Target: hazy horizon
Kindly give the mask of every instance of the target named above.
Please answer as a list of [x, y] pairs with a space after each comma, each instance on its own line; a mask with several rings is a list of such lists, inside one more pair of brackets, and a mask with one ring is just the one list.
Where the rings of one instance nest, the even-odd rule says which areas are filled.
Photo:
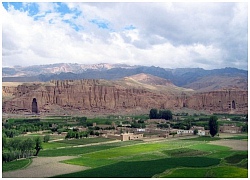
[[248, 3], [222, 2], [203, 2], [199, 3], [169, 2], [147, 2], [141, 3], [129, 2], [101, 3], [97, 2], [93, 3], [81, 2], [72, 3], [60, 2], [50, 3], [42, 2], [2, 2], [2, 67], [25, 66], [61, 63], [96, 64], [104, 63], [153, 66], [173, 69], [180, 68], [191, 68], [218, 69], [229, 67], [248, 70]]
[[74, 65], [72, 64], [83, 65], [89, 66], [102, 65], [122, 65], [134, 67], [139, 66], [137, 67], [141, 66], [152, 67], [152, 66], [154, 67], [158, 67], [166, 69], [173, 69], [171, 70], [177, 69], [185, 69], [183, 68], [190, 69], [188, 68], [193, 69], [197, 69], [212, 70], [219, 69], [232, 68], [236, 68], [236, 69], [248, 71], [248, 69], [243, 69], [234, 67], [230, 67], [214, 68], [209, 69], [198, 67], [180, 67], [172, 68], [157, 66], [153, 64], [151, 65], [131, 65], [124, 63], [104, 63], [106, 62], [102, 63], [88, 64], [75, 63], [73, 62], [70, 63], [66, 62], [67, 63], [63, 62], [58, 62], [60, 63], [46, 64], [41, 64], [31, 65], [23, 66], [19, 65], [9, 66], [2, 66], [2, 68], [15, 68], [20, 67], [22, 68], [36, 66], [46, 66], [53, 65], [66, 64], [70, 65], [70, 64]]

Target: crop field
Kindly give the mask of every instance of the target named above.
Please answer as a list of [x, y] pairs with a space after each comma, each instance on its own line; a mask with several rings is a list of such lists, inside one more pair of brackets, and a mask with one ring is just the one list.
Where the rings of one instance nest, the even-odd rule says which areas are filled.
[[[66, 139], [58, 142], [62, 143], [74, 145], [83, 145], [95, 143], [99, 143], [103, 142], [114, 141], [114, 139], [102, 138], [98, 137], [100, 138], [90, 138], [74, 139]], [[55, 143], [57, 143], [56, 141]]]
[[2, 171], [4, 172], [8, 171], [12, 171], [18, 169], [28, 166], [31, 162], [31, 159], [21, 159], [23, 160], [14, 161], [7, 163], [2, 167]]
[[247, 169], [229, 166], [219, 166], [221, 167], [202, 168], [185, 168], [175, 169], [165, 174], [164, 173], [159, 176], [159, 177], [164, 178], [230, 178], [246, 178], [248, 175], [248, 171]]
[[[109, 178], [107, 177], [114, 178], [120, 178], [118, 177], [125, 178], [125, 177], [132, 178], [144, 178], [151, 177], [167, 169], [174, 168], [179, 166], [194, 167], [203, 167], [215, 165], [219, 164], [219, 160], [217, 159], [208, 158], [204, 157], [184, 157], [180, 158], [164, 158], [155, 160], [141, 161], [131, 161], [129, 162], [123, 161], [113, 164], [84, 171], [65, 175], [57, 176], [58, 177], [84, 177]], [[194, 163], [189, 163], [192, 162]]]
[[[93, 145], [82, 147], [74, 147], [72, 148], [70, 144], [63, 143], [59, 143], [60, 145], [58, 149], [58, 147], [54, 149], [45, 149], [39, 152], [39, 156], [46, 157], [65, 156], [72, 155], [72, 156], [85, 154], [89, 153], [106, 149], [110, 149], [112, 148], [126, 146], [128, 145], [141, 143], [144, 141], [127, 141], [125, 142], [119, 142], [109, 143], [101, 145]], [[59, 142], [53, 142], [55, 144]], [[71, 147], [68, 147], [69, 146]]]
[[[156, 141], [123, 141], [125, 142], [110, 141], [110, 139], [98, 138], [91, 138], [75, 140], [65, 140], [48, 143], [44, 143], [45, 147], [39, 153], [39, 159], [50, 157], [52, 158], [68, 156], [68, 158], [56, 164], [56, 169], [60, 168], [60, 165], [67, 164], [72, 168], [76, 167], [76, 169], [82, 167], [82, 170], [78, 171], [71, 170], [72, 173], [60, 174], [55, 174], [51, 173], [49, 177], [65, 178], [69, 177], [84, 178], [146, 178], [154, 177], [175, 178], [206, 178], [210, 177], [227, 178], [248, 178], [248, 163], [247, 134], [243, 136], [236, 135], [231, 138], [213, 137], [201, 137], [180, 139], [176, 138], [166, 139], [163, 138]], [[235, 142], [246, 149], [237, 150], [229, 146]], [[40, 168], [45, 172], [50, 170], [44, 166]], [[21, 170], [25, 174], [25, 169], [29, 170], [29, 166]], [[3, 173], [10, 173], [8, 171]], [[48, 144], [52, 146], [50, 148]], [[14, 164], [19, 161], [15, 161]]]

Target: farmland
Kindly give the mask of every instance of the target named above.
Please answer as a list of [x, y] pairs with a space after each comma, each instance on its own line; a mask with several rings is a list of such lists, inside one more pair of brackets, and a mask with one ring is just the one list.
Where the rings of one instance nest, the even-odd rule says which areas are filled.
[[[215, 139], [208, 137], [195, 137], [193, 138], [183, 138], [163, 139], [149, 142], [139, 141], [131, 141], [119, 142], [107, 141], [102, 144], [95, 144], [79, 147], [68, 147], [68, 143], [64, 141], [60, 142], [60, 147], [64, 144], [63, 148], [48, 148], [41, 151], [38, 158], [55, 157], [72, 156], [72, 158], [68, 158], [57, 165], [63, 164], [76, 165], [72, 167], [82, 167], [83, 171], [74, 172], [67, 174], [56, 175], [55, 177], [125, 177], [138, 177], [142, 178], [153, 177], [197, 177], [201, 178], [206, 177], [248, 177], [247, 160], [247, 149], [243, 150], [234, 150], [223, 143], [223, 146], [211, 144], [211, 142], [218, 142], [223, 139], [217, 137]], [[240, 139], [238, 134], [236, 139], [243, 144], [248, 142]], [[19, 171], [20, 171], [29, 170], [29, 166]], [[79, 142], [74, 143], [79, 145], [82, 140], [79, 140]], [[227, 139], [229, 145], [230, 143], [231, 139]], [[46, 172], [46, 168], [44, 165], [41, 169], [41, 171], [44, 167]], [[244, 135], [244, 139], [248, 136]], [[3, 177], [6, 176], [4, 172]]]
[[[7, 143], [13, 140], [21, 141], [38, 137], [42, 139], [49, 134], [51, 140], [42, 142], [42, 148], [37, 157], [32, 156], [25, 159], [21, 159], [5, 163], [3, 163], [3, 177], [53, 177], [64, 178], [68, 177], [87, 178], [93, 177], [94, 178], [148, 178], [152, 177], [156, 178], [160, 177], [169, 178], [204, 178], [213, 177], [226, 178], [235, 177], [237, 178], [248, 177], [248, 133], [221, 133], [215, 137], [194, 135], [184, 136], [178, 136], [160, 137], [156, 135], [147, 135], [142, 139], [126, 141], [108, 138], [103, 136], [89, 135], [87, 137], [71, 138], [65, 138], [65, 134], [58, 133], [60, 128], [69, 132], [79, 132], [71, 128], [78, 126], [88, 127], [92, 131], [105, 132], [89, 125], [94, 122], [99, 126], [107, 127], [113, 123], [119, 126], [122, 123], [126, 124], [130, 123], [136, 125], [142, 123], [146, 124], [146, 116], [130, 117], [121, 117], [95, 118], [82, 121], [83, 118], [62, 117], [56, 116], [37, 119], [34, 120], [30, 119], [9, 119], [10, 125], [16, 123], [19, 131], [32, 127], [35, 132], [27, 132], [10, 138], [6, 138]], [[201, 123], [205, 124], [207, 116], [199, 117], [201, 120], [192, 120], [192, 117], [187, 117], [183, 116], [181, 120], [172, 120], [173, 126], [186, 126], [188, 121]], [[35, 126], [29, 126], [24, 124], [28, 122], [32, 125], [33, 122]], [[234, 121], [244, 125], [244, 121]], [[45, 129], [40, 131], [37, 127]], [[4, 153], [9, 150], [4, 148]], [[6, 124], [7, 129], [9, 125]], [[53, 121], [54, 117], [56, 121]]]

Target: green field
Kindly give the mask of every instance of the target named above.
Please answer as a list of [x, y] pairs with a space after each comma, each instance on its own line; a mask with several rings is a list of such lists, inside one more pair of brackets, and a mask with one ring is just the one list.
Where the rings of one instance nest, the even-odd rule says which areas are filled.
[[[156, 141], [145, 142], [141, 140], [139, 141], [109, 142], [113, 139], [99, 138], [88, 138], [67, 140], [63, 140], [47, 143], [43, 143], [43, 149], [39, 152], [38, 156], [43, 157], [70, 156], [79, 156], [62, 162], [64, 163], [89, 167], [83, 171], [68, 174], [64, 174], [54, 177], [73, 178], [148, 178], [154, 177], [173, 178], [248, 178], [248, 151], [237, 151], [225, 146], [209, 144], [210, 141], [216, 141], [223, 138], [217, 137], [196, 137], [198, 138], [175, 139], [164, 139]], [[25, 167], [29, 164], [31, 160], [23, 160], [15, 161], [3, 164], [3, 172]], [[231, 138], [227, 138], [227, 142], [234, 141], [245, 142], [246, 135], [241, 136], [236, 135]]]
[[160, 177], [165, 178], [244, 178], [248, 177], [248, 171], [247, 169], [229, 166], [221, 166], [221, 167], [201, 168], [185, 168], [175, 169], [166, 174], [163, 173]]
[[2, 172], [11, 171], [23, 168], [29, 165], [32, 161], [31, 159], [21, 159], [23, 160], [11, 161], [13, 162], [3, 163], [2, 166]]
[[225, 158], [225, 159], [227, 163], [235, 164], [239, 163], [243, 160], [247, 158], [248, 158], [248, 154], [235, 154], [233, 155]]
[[[218, 140], [221, 138], [207, 138], [203, 138], [179, 140], [165, 140], [157, 142], [134, 144], [121, 147], [114, 147], [84, 154], [81, 157], [64, 161], [66, 163], [90, 167], [90, 169], [84, 171], [57, 176], [55, 177], [82, 177], [89, 178], [93, 177], [98, 178], [132, 178], [167, 177], [177, 177], [181, 178], [188, 177], [192, 178], [196, 177], [200, 178], [209, 177], [220, 177], [224, 178], [229, 177], [248, 177], [247, 162], [247, 151], [233, 151], [228, 147], [208, 144], [209, 140]], [[232, 165], [222, 165], [226, 162]], [[238, 164], [234, 166], [233, 162], [238, 163]], [[236, 158], [238, 162], [234, 162]]]
[[183, 157], [181, 158], [165, 158], [154, 160], [145, 161], [141, 161], [121, 162], [101, 167], [75, 173], [67, 174], [68, 175], [55, 176], [58, 177], [65, 177], [63, 178], [72, 177], [84, 177], [88, 178], [92, 177], [99, 178], [146, 178], [151, 177], [156, 174], [163, 172], [164, 170], [180, 166], [191, 167], [205, 167], [219, 164], [219, 160], [217, 159], [202, 157]]
[[62, 143], [74, 145], [83, 145], [95, 143], [99, 143], [103, 142], [114, 141], [114, 139], [112, 139], [97, 137], [99, 138], [90, 138], [74, 139], [66, 139], [58, 142]]
[[229, 139], [242, 140], [248, 140], [248, 136], [244, 135], [240, 136], [237, 136], [225, 138], [225, 139]]

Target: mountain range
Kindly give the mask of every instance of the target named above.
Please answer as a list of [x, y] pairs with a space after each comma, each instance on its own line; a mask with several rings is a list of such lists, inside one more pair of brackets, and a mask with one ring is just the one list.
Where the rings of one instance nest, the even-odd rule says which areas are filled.
[[[179, 68], [173, 69], [150, 66], [132, 66], [124, 64], [109, 64], [105, 63], [89, 65], [68, 63], [62, 63], [58, 64], [39, 65], [23, 67], [19, 66], [11, 67], [2, 67], [2, 82], [45, 82], [53, 80], [65, 80], [69, 79], [73, 80], [86, 79], [94, 79], [117, 80], [131, 77], [137, 79], [138, 81], [143, 81], [143, 77], [150, 81], [149, 83], [153, 84], [157, 81], [161, 83], [167, 83], [176, 86], [191, 89], [198, 91], [210, 91], [225, 88], [236, 88], [244, 90], [248, 90], [248, 71], [229, 67], [221, 69], [206, 70], [201, 68]], [[156, 77], [161, 78], [156, 81]]]

